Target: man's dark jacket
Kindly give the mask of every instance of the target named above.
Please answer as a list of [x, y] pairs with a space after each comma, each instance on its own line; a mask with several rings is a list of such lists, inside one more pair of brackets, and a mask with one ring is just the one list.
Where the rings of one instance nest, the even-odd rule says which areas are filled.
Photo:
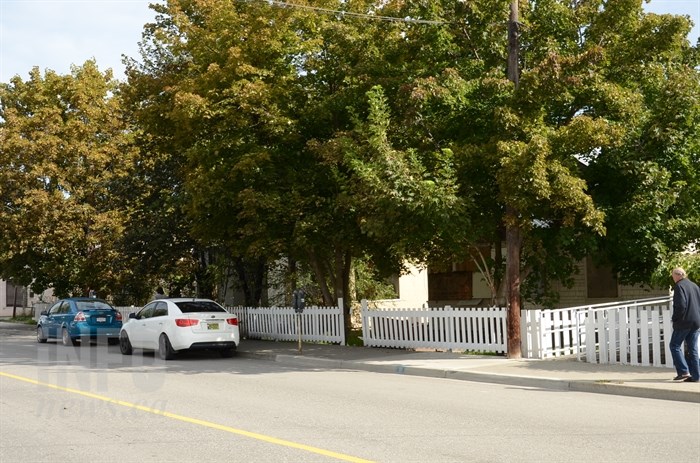
[[673, 297], [673, 308], [672, 321], [674, 330], [700, 329], [700, 288], [694, 283], [686, 278], [677, 281]]

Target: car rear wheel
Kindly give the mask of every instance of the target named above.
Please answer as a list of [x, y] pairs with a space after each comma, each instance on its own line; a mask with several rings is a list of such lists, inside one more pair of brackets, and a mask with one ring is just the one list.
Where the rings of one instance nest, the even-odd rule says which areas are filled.
[[159, 348], [158, 350], [160, 358], [164, 360], [170, 360], [175, 358], [176, 354], [175, 350], [173, 349], [171, 344], [167, 335], [163, 333], [160, 335], [159, 342]]
[[37, 329], [37, 342], [41, 343], [45, 343], [47, 342], [47, 338], [45, 336], [43, 332], [43, 328], [40, 326], [38, 326]]
[[78, 339], [71, 338], [67, 328], [63, 328], [62, 333], [62, 342], [64, 346], [77, 346], [79, 343]]
[[133, 351], [128, 335], [124, 332], [122, 332], [119, 338], [119, 342], [120, 350], [123, 355], [131, 355]]

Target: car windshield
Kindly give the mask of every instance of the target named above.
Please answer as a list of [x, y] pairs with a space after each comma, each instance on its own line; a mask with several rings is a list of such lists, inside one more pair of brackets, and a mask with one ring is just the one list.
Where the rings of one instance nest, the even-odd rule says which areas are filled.
[[227, 311], [214, 302], [210, 301], [183, 301], [181, 302], [176, 302], [176, 304], [182, 313], [209, 312], [225, 312]]
[[102, 301], [93, 300], [95, 301], [75, 301], [78, 311], [94, 310], [110, 310], [114, 309], [107, 303]]

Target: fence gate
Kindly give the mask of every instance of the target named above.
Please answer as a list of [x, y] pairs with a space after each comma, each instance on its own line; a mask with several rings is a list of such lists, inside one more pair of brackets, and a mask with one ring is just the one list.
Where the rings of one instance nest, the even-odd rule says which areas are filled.
[[362, 311], [363, 342], [366, 347], [428, 348], [503, 353], [507, 351], [506, 309], [497, 307], [487, 308], [455, 308], [448, 306], [440, 308], [392, 309], [368, 309], [367, 300], [362, 300]]
[[578, 359], [593, 363], [611, 364], [615, 363], [646, 366], [673, 366], [668, 345], [672, 331], [671, 315], [672, 311], [672, 301], [670, 297], [663, 297], [550, 310], [525, 310], [521, 312], [523, 353], [524, 357], [541, 359], [571, 355], [576, 355]]

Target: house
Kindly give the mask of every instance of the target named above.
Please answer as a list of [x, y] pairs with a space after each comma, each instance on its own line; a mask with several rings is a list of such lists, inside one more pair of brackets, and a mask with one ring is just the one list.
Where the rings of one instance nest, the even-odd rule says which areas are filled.
[[[490, 306], [492, 300], [490, 287], [474, 262], [470, 260], [422, 270], [415, 267], [408, 273], [395, 279], [395, 286], [398, 295], [397, 299], [391, 300], [372, 301], [374, 305], [384, 307], [443, 307], [448, 305], [454, 307], [483, 307]], [[578, 273], [573, 276], [574, 284], [570, 289], [558, 283], [553, 289], [559, 293], [559, 301], [554, 308], [560, 308], [603, 303], [607, 302], [649, 298], [659, 296], [668, 296], [669, 288], [653, 288], [642, 286], [622, 285], [610, 268], [596, 266], [590, 257], [577, 263]], [[542, 307], [526, 302], [522, 308], [533, 309]], [[504, 294], [500, 294], [501, 304]]]
[[47, 305], [55, 299], [50, 289], [41, 294], [35, 294], [26, 287], [19, 285], [15, 285], [11, 282], [0, 279], [0, 317], [12, 317], [14, 313], [18, 316], [25, 315], [33, 315], [36, 308], [40, 308]]
[[0, 280], [0, 316], [12, 316], [14, 311], [18, 315], [24, 314], [24, 308], [29, 306], [29, 295], [27, 290], [24, 286], [16, 285], [8, 281]]

